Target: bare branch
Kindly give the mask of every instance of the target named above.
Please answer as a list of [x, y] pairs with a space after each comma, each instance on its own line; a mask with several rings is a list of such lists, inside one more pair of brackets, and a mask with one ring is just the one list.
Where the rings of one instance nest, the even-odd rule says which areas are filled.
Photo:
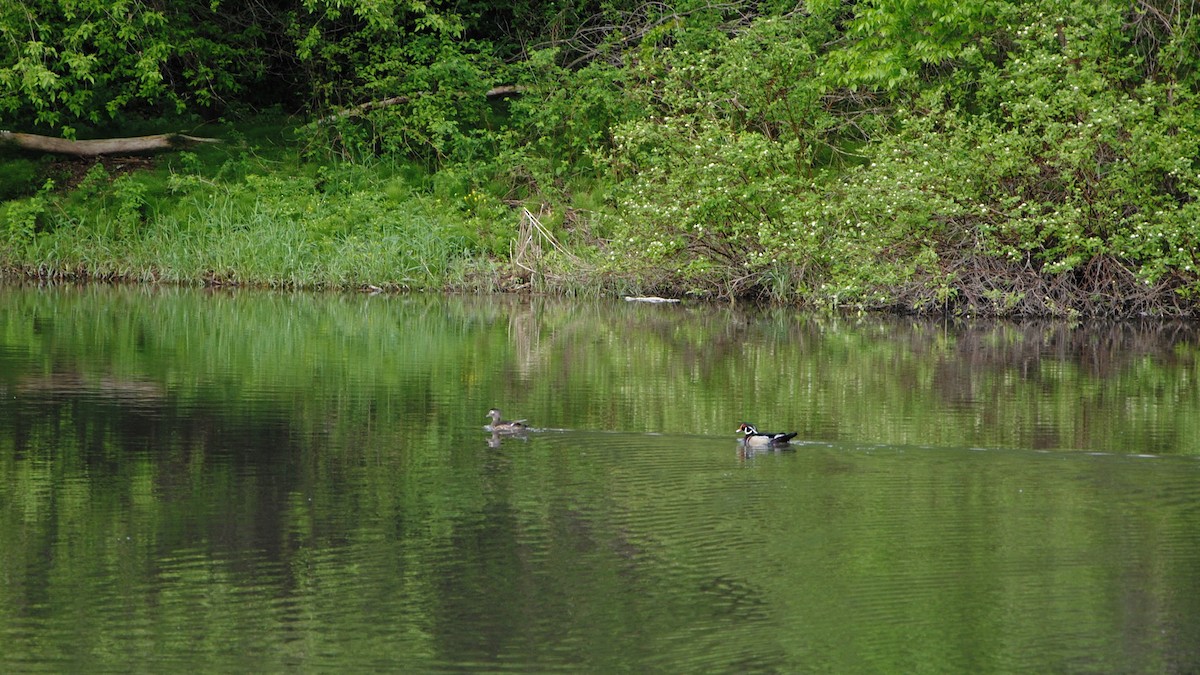
[[[615, 64], [620, 64], [619, 50], [637, 44], [653, 31], [665, 25], [682, 20], [693, 14], [716, 11], [736, 15], [724, 23], [723, 29], [730, 33], [736, 33], [758, 16], [754, 3], [735, 0], [731, 2], [713, 2], [681, 12], [665, 2], [649, 1], [632, 10], [606, 14], [596, 14], [582, 22], [578, 29], [569, 37], [549, 40], [532, 46], [533, 50], [563, 46], [578, 56], [564, 65], [569, 69], [590, 61], [599, 60], [606, 57]], [[611, 52], [614, 47], [618, 48], [618, 53]]]
[[[357, 116], [372, 110], [409, 103], [416, 96], [424, 95], [419, 93], [414, 95], [402, 95], [375, 101], [370, 101], [340, 110], [318, 120], [318, 124], [325, 124], [343, 117]], [[523, 93], [527, 88], [520, 85], [501, 85], [488, 90], [484, 93], [488, 99]]]

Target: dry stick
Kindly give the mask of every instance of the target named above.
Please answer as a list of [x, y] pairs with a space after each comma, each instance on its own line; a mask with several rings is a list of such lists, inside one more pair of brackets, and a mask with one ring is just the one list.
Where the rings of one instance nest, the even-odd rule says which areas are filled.
[[[533, 233], [535, 232], [580, 269], [586, 269], [587, 265], [579, 258], [570, 252], [558, 242], [554, 235], [545, 228], [537, 217], [523, 207], [516, 250], [512, 257], [514, 264], [534, 274], [535, 270], [522, 262], [525, 252], [533, 246]], [[540, 259], [540, 247], [537, 247], [538, 252], [535, 256]]]

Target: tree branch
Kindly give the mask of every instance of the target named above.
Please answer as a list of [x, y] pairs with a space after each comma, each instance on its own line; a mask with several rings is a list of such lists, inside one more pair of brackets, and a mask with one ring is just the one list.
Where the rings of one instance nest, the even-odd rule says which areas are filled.
[[[343, 117], [356, 116], [372, 110], [398, 105], [406, 104], [412, 100], [413, 96], [405, 95], [401, 95], [375, 101], [370, 101], [337, 111], [318, 120], [317, 124], [325, 124]], [[526, 87], [519, 85], [501, 85], [490, 89], [484, 93], [488, 99], [503, 96], [519, 94], [525, 91]]]

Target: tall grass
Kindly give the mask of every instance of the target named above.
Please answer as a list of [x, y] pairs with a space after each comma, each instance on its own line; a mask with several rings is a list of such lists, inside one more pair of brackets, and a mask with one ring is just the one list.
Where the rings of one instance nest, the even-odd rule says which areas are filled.
[[497, 282], [479, 277], [498, 273], [488, 257], [507, 255], [508, 242], [516, 231], [518, 216], [497, 198], [464, 186], [428, 188], [420, 171], [408, 165], [309, 163], [292, 150], [269, 153], [183, 153], [165, 159], [153, 170], [115, 176], [99, 163], [70, 191], [46, 190], [27, 200], [0, 206], [0, 229], [11, 235], [0, 246], [0, 259], [6, 271], [47, 276], [77, 276], [185, 283], [215, 283], [286, 287], [354, 287], [370, 285], [386, 288], [429, 289], [476, 283], [494, 287]]

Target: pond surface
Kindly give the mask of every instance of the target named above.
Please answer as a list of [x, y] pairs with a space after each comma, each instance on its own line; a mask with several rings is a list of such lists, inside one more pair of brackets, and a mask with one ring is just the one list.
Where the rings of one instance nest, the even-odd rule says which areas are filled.
[[[142, 288], [8, 288], [0, 296], [0, 671], [276, 671], [285, 670], [685, 672], [1196, 672], [1200, 655], [1200, 330], [1188, 324], [1016, 324], [839, 318], [725, 307], [463, 297], [309, 295]], [[733, 431], [742, 420], [800, 435], [788, 451], [743, 453]], [[482, 429], [492, 405], [540, 429], [522, 436], [493, 437]]]

